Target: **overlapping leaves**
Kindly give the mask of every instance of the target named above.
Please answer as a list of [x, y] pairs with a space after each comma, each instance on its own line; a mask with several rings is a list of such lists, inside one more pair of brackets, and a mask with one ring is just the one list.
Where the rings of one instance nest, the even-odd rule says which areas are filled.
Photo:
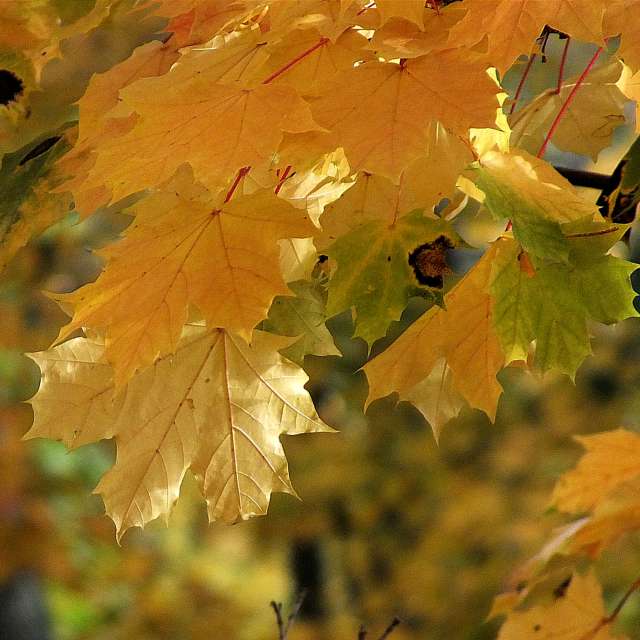
[[[446, 5], [419, 1], [307, 0], [296, 2], [181, 0], [176, 2], [98, 3], [86, 18], [86, 29], [97, 29], [114, 14], [160, 20], [131, 55], [94, 75], [80, 101], [77, 145], [60, 163], [66, 183], [49, 185], [57, 195], [69, 190], [82, 216], [124, 198], [133, 220], [120, 239], [99, 253], [106, 263], [96, 281], [57, 298], [73, 316], [58, 341], [84, 329], [87, 337], [70, 339], [35, 357], [43, 370], [43, 386], [33, 401], [37, 419], [31, 434], [59, 438], [71, 446], [115, 436], [119, 459], [98, 487], [120, 531], [169, 512], [188, 467], [199, 476], [211, 517], [230, 521], [266, 511], [271, 490], [292, 491], [278, 435], [323, 429], [302, 386], [306, 378], [300, 367], [306, 355], [337, 355], [325, 320], [343, 311], [354, 310], [356, 333], [370, 344], [384, 336], [415, 294], [435, 303], [389, 347], [365, 365], [372, 399], [395, 392], [416, 404], [436, 431], [466, 403], [494, 417], [502, 388], [495, 376], [513, 360], [532, 361], [533, 368], [573, 373], [590, 350], [590, 322], [611, 324], [634, 314], [629, 263], [607, 254], [626, 229], [609, 223], [547, 163], [512, 145], [500, 104], [504, 97], [491, 65], [502, 74], [519, 56], [536, 50], [538, 36], [547, 26], [602, 46], [606, 37], [619, 35], [628, 95], [634, 95], [637, 69], [633, 1], [580, 3], [576, 0], [466, 0]], [[594, 71], [586, 100], [607, 97], [605, 112], [581, 120], [578, 102], [567, 106], [568, 120], [557, 130], [560, 147], [596, 155], [621, 119], [622, 96], [614, 84], [621, 67], [614, 61]], [[450, 254], [463, 245], [455, 221], [461, 196], [457, 184], [508, 228], [466, 272]], [[533, 152], [581, 81], [580, 77], [521, 110], [512, 140]], [[4, 10], [18, 30], [35, 41], [26, 58], [34, 79], [37, 43], [54, 35], [36, 32], [37, 21]], [[571, 140], [576, 130], [590, 139], [574, 149]], [[255, 327], [290, 338], [286, 341], [255, 331]], [[186, 324], [199, 315], [207, 326]], [[11, 35], [0, 28], [0, 45]]]

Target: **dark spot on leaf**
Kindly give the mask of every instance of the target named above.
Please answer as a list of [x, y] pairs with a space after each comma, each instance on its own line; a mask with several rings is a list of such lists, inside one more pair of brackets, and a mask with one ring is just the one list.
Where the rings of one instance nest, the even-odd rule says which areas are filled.
[[540, 624], [536, 624], [533, 628], [534, 632], [536, 632], [540, 631], [541, 627], [541, 625]]
[[387, 256], [387, 261], [390, 262], [391, 260], [391, 256]]
[[18, 98], [23, 91], [24, 87], [22, 80], [11, 71], [4, 69], [0, 69], [0, 105], [7, 105]]
[[569, 576], [553, 590], [553, 595], [557, 598], [564, 597], [565, 593], [571, 582], [573, 576]]
[[61, 136], [53, 136], [41, 142], [28, 152], [19, 162], [19, 166], [22, 166], [29, 161], [45, 153], [55, 145], [61, 138]]
[[454, 247], [450, 239], [443, 235], [437, 237], [434, 241], [425, 243], [415, 248], [409, 255], [408, 261], [409, 265], [413, 267], [416, 278], [420, 284], [439, 289], [443, 288], [443, 281], [444, 275], [450, 274], [451, 270], [447, 263], [446, 257], [446, 252]]

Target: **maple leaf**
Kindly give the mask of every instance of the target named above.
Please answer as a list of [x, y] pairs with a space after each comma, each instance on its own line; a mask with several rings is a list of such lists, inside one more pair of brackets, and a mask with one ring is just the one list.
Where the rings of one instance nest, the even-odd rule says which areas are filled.
[[275, 298], [270, 308], [268, 317], [261, 325], [262, 330], [284, 336], [299, 337], [296, 341], [281, 351], [282, 355], [301, 366], [307, 354], [321, 356], [340, 355], [325, 324], [327, 314], [325, 309], [326, 295], [319, 282], [310, 282], [303, 280], [289, 283], [289, 288], [297, 295], [293, 296], [279, 296]]
[[511, 612], [500, 630], [497, 640], [591, 640], [612, 640], [617, 637], [622, 640], [621, 636], [614, 636], [611, 632], [611, 624], [606, 619], [601, 586], [592, 571], [584, 575], [574, 573], [569, 584], [564, 593], [547, 605], [534, 606], [527, 610]]
[[439, 440], [440, 434], [445, 424], [451, 419], [457, 416], [464, 404], [464, 399], [454, 390], [452, 373], [443, 357], [434, 367], [427, 377], [409, 390], [399, 395], [400, 400], [410, 401], [423, 415], [431, 426], [436, 442]]
[[640, 34], [640, 21], [638, 12], [640, 5], [639, 0], [616, 0], [608, 3], [603, 22], [603, 28], [605, 35], [610, 37], [621, 35], [620, 44], [617, 53], [631, 69], [634, 73], [640, 71], [640, 49], [638, 45]]
[[385, 23], [392, 18], [402, 18], [417, 25], [421, 29], [424, 25], [425, 3], [421, 0], [377, 0], [376, 5], [381, 17], [381, 24]]
[[318, 259], [317, 254], [312, 238], [292, 238], [279, 241], [280, 247], [280, 267], [284, 281], [288, 283], [309, 278]]
[[162, 358], [151, 368], [135, 376], [121, 392], [114, 396], [113, 370], [103, 359], [103, 345], [96, 339], [75, 338], [47, 352], [32, 354], [42, 371], [41, 388], [31, 401], [36, 419], [27, 436], [61, 439], [72, 448], [98, 439], [116, 437], [117, 461], [96, 487], [116, 525], [119, 540], [128, 528], [143, 525], [160, 516], [167, 516], [177, 498], [184, 475], [189, 467], [199, 480], [211, 520], [235, 521], [266, 513], [271, 491], [293, 492], [279, 435], [331, 430], [317, 417], [303, 383], [308, 379], [301, 369], [276, 354], [284, 340], [258, 331], [251, 346], [230, 333], [188, 324], [173, 356]]
[[425, 10], [422, 14], [422, 25], [412, 20], [412, 24], [408, 24], [406, 19], [390, 17], [381, 27], [376, 29], [371, 40], [368, 48], [374, 51], [380, 56], [388, 60], [396, 58], [412, 58], [449, 48], [448, 37], [451, 27], [455, 24], [466, 14], [466, 10], [461, 6], [455, 4], [441, 7], [438, 12]]
[[[430, 127], [428, 152], [410, 164], [403, 172], [397, 184], [382, 176], [366, 173], [359, 174], [346, 192], [325, 208], [320, 221], [322, 231], [316, 234], [316, 246], [321, 250], [343, 235], [363, 224], [376, 221], [389, 223], [417, 209], [424, 209], [427, 216], [443, 198], [452, 196], [458, 176], [473, 159], [470, 150], [460, 139], [448, 133], [441, 125], [435, 123]], [[425, 175], [431, 176], [429, 180], [424, 179]]]
[[636, 102], [636, 131], [640, 133], [640, 70], [634, 74], [631, 73], [629, 68], [625, 66], [619, 84], [621, 90], [627, 98]]
[[329, 83], [323, 94], [311, 103], [315, 121], [332, 132], [343, 148], [353, 170], [375, 173], [397, 181], [404, 169], [428, 150], [433, 123], [438, 121], [446, 128], [462, 136], [466, 136], [470, 127], [495, 127], [497, 100], [497, 87], [485, 73], [483, 65], [471, 60], [464, 60], [452, 50], [429, 54], [403, 64], [368, 62], [339, 74], [334, 81]]
[[109, 112], [118, 105], [120, 91], [125, 87], [141, 78], [162, 75], [167, 72], [179, 56], [177, 49], [180, 42], [171, 37], [166, 44], [155, 40], [136, 48], [130, 57], [106, 71], [92, 77], [84, 94], [78, 103], [79, 111], [79, 142], [89, 139], [104, 125], [103, 121], [105, 117], [114, 117]]
[[465, 0], [464, 6], [467, 10], [467, 15], [451, 29], [449, 41], [456, 46], [476, 44], [486, 36], [488, 40], [486, 55], [490, 63], [503, 73], [514, 63], [521, 54], [528, 54], [533, 51], [536, 40], [546, 25], [568, 34], [579, 40], [599, 43], [603, 41], [603, 19], [606, 3], [602, 0], [596, 0], [585, 3], [580, 0]]
[[226, 26], [250, 13], [251, 9], [260, 6], [261, 2], [254, 0], [148, 0], [158, 15], [172, 18], [170, 24], [181, 18], [189, 18], [187, 22], [190, 26], [187, 44], [193, 44], [204, 43]]
[[[241, 85], [218, 83], [220, 70], [215, 64], [212, 68], [204, 68], [203, 58], [196, 54], [185, 54], [176, 66], [163, 76], [140, 79], [121, 90], [120, 98], [138, 116], [135, 126], [124, 135], [104, 140], [96, 152], [95, 163], [85, 182], [85, 188], [105, 185], [111, 189], [113, 199], [118, 200], [132, 193], [158, 184], [170, 178], [181, 164], [189, 162], [197, 178], [210, 188], [217, 188], [232, 178], [238, 169], [244, 166], [263, 167], [269, 164], [282, 139], [284, 132], [300, 133], [319, 129], [311, 117], [309, 107], [292, 88], [284, 84], [272, 83], [245, 90]], [[149, 95], [158, 96], [153, 102], [148, 100]]]
[[504, 363], [503, 355], [491, 322], [493, 303], [488, 291], [492, 264], [497, 248], [495, 243], [468, 273], [444, 298], [445, 308], [433, 307], [417, 320], [389, 347], [363, 367], [369, 382], [368, 404], [374, 399], [397, 391], [402, 397], [431, 374], [439, 360], [444, 357], [451, 371], [453, 389], [463, 397], [471, 406], [480, 408], [493, 419], [502, 389], [496, 378]]
[[[342, 34], [333, 43], [329, 38], [323, 37], [314, 29], [301, 29], [290, 32], [285, 37], [267, 45], [269, 58], [262, 73], [266, 79], [273, 77], [273, 82], [280, 82], [293, 86], [302, 96], [314, 96], [321, 92], [325, 84], [329, 82], [342, 70], [353, 68], [355, 62], [371, 57], [364, 48], [368, 43], [367, 39], [356, 31], [349, 30]], [[287, 66], [291, 60], [301, 59], [298, 63], [289, 68]], [[282, 73], [282, 68], [287, 71]]]
[[222, 203], [221, 194], [214, 195], [193, 181], [191, 171], [184, 169], [162, 189], [142, 200], [130, 210], [136, 217], [123, 238], [100, 253], [108, 262], [96, 281], [57, 299], [71, 304], [74, 310], [73, 320], [61, 331], [60, 338], [65, 338], [79, 328], [86, 326], [106, 332], [106, 357], [114, 366], [119, 386], [139, 368], [151, 364], [157, 356], [169, 353], [174, 350], [187, 317], [188, 303], [193, 303], [201, 310], [210, 326], [227, 328], [248, 338], [254, 326], [265, 317], [274, 296], [289, 293], [280, 273], [278, 239], [311, 236], [315, 229], [304, 211], [297, 210], [267, 189]]
[[71, 210], [68, 195], [50, 193], [61, 180], [54, 162], [65, 154], [69, 148], [69, 142], [60, 134], [27, 146], [14, 153], [3, 156], [0, 171], [0, 274], [20, 248], [27, 244], [29, 240], [55, 222], [63, 218]]
[[492, 291], [495, 301], [494, 321], [507, 361], [526, 360], [530, 343], [537, 337], [536, 350], [536, 364], [543, 371], [554, 368], [573, 376], [577, 368], [591, 351], [585, 311], [572, 285], [569, 271], [558, 264], [550, 264], [536, 270], [532, 277], [523, 269], [518, 258], [522, 249], [515, 243], [501, 245], [502, 250], [495, 264], [496, 271], [492, 283]]
[[[611, 325], [625, 318], [637, 315], [633, 302], [635, 295], [630, 285], [630, 277], [636, 266], [626, 261], [604, 254], [624, 230], [604, 223], [579, 223], [569, 225], [569, 229], [583, 229], [582, 233], [570, 234], [566, 237], [567, 251], [565, 262], [537, 261], [530, 271], [522, 262], [526, 258], [517, 243], [507, 240], [502, 241], [495, 261], [491, 289], [495, 301], [494, 322], [507, 362], [514, 360], [526, 360], [530, 343], [536, 339], [536, 365], [543, 371], [553, 368], [573, 377], [579, 365], [591, 351], [588, 327], [589, 320]], [[596, 241], [585, 248], [580, 246], [581, 241], [588, 240], [591, 233]]]
[[568, 554], [575, 553], [584, 554], [595, 559], [603, 550], [617, 542], [622, 536], [640, 529], [640, 502], [638, 498], [638, 492], [640, 488], [640, 481], [636, 476], [634, 479], [620, 484], [609, 493], [593, 510], [590, 515], [577, 521], [575, 530], [565, 546], [564, 552]]
[[[622, 71], [620, 62], [614, 61], [591, 72], [587, 79], [582, 81], [579, 91], [566, 109], [563, 117], [555, 131], [553, 141], [554, 145], [563, 150], [589, 156], [595, 161], [600, 151], [609, 146], [613, 131], [625, 122], [624, 111], [625, 97], [617, 85]], [[525, 107], [514, 114], [510, 121], [512, 132], [510, 140], [512, 144], [533, 153], [539, 150], [557, 114], [576, 85], [577, 78], [573, 78], [564, 83], [561, 91], [549, 90], [541, 94]]]
[[440, 236], [451, 238], [450, 246], [453, 247], [454, 234], [446, 221], [426, 217], [420, 209], [397, 220], [369, 222], [338, 238], [326, 251], [337, 263], [337, 270], [330, 280], [327, 313], [332, 316], [352, 307], [356, 309], [355, 336], [363, 338], [370, 344], [385, 334], [391, 322], [399, 319], [414, 288], [420, 284], [409, 261], [410, 254], [419, 247], [434, 240]]
[[508, 154], [497, 151], [490, 151], [481, 157], [477, 173], [477, 185], [485, 194], [484, 204], [497, 217], [511, 220], [515, 237], [527, 252], [553, 260], [567, 261], [569, 246], [560, 229], [560, 223], [592, 218], [599, 215], [597, 207], [580, 196], [572, 186], [546, 163], [521, 150], [513, 150]]
[[563, 475], [555, 486], [552, 501], [561, 510], [572, 513], [590, 511], [601, 503], [608, 494], [621, 485], [640, 476], [640, 436], [625, 429], [616, 430], [585, 436], [576, 436], [576, 440], [584, 447], [586, 451], [576, 468]]

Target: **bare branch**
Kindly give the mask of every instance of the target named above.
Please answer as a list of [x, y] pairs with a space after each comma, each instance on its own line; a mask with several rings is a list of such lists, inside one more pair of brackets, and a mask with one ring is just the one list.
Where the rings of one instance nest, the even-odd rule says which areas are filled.
[[380, 637], [379, 640], [386, 640], [397, 626], [402, 622], [396, 615], [393, 619], [387, 628]]
[[278, 640], [287, 640], [289, 631], [298, 616], [307, 593], [306, 590], [300, 593], [285, 623], [282, 613], [283, 603], [272, 600], [269, 604], [274, 611], [278, 628]]
[[278, 640], [286, 640], [286, 632], [282, 616], [282, 602], [271, 601], [270, 605], [273, 609], [275, 613], [278, 629]]

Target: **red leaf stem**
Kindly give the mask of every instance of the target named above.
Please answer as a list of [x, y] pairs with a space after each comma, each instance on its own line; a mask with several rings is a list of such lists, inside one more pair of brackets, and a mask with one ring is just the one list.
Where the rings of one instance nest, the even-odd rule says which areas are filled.
[[277, 70], [265, 79], [262, 84], [268, 84], [284, 73], [296, 64], [329, 41], [327, 37], [322, 37], [319, 41], [298, 55], [281, 68]]
[[543, 157], [549, 143], [561, 121], [574, 99], [577, 92], [596, 62], [604, 47], [599, 47], [585, 68], [560, 109], [553, 122], [537, 154], [538, 159]]
[[516, 92], [513, 99], [510, 110], [508, 115], [512, 115], [516, 107], [524, 87], [525, 83], [530, 71], [533, 64], [538, 54], [534, 53], [530, 56], [521, 78], [517, 87]]
[[287, 165], [282, 174], [279, 178], [278, 184], [276, 186], [274, 192], [277, 195], [280, 191], [291, 170], [291, 165]]
[[240, 182], [249, 172], [251, 167], [247, 166], [239, 169], [239, 170], [225, 198], [224, 203], [226, 203], [230, 201]]

